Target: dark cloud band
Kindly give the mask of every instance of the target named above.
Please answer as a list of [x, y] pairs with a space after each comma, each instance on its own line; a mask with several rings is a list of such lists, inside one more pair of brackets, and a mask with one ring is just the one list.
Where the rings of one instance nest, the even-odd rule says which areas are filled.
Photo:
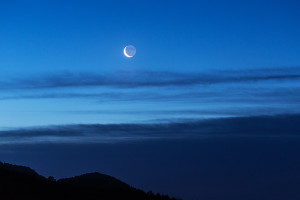
[[162, 72], [140, 71], [123, 71], [110, 74], [74, 73], [68, 72], [45, 75], [41, 75], [29, 77], [19, 78], [12, 80], [2, 81], [0, 84], [0, 88], [5, 89], [42, 89], [49, 88], [72, 87], [105, 87], [126, 88], [149, 87], [187, 86], [199, 85], [230, 83], [256, 82], [261, 81], [300, 80], [300, 68], [294, 67], [296, 68], [285, 68], [245, 71], [213, 71], [206, 73], [182, 73]]
[[253, 136], [266, 137], [271, 137], [300, 136], [300, 115], [278, 115], [276, 116], [262, 116], [246, 117], [224, 118], [205, 120], [194, 120], [175, 123], [133, 124], [117, 124], [103, 125], [99, 124], [81, 125], [75, 125], [55, 126], [31, 128], [12, 130], [1, 131], [0, 136], [1, 140], [0, 144], [21, 143], [43, 143], [47, 142], [56, 143], [109, 143], [157, 139], [177, 139], [228, 136], [244, 136], [249, 137]]

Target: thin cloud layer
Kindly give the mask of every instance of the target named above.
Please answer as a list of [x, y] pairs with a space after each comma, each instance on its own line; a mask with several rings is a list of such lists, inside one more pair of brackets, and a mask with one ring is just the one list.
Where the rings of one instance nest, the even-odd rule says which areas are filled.
[[197, 139], [209, 137], [229, 136], [264, 137], [271, 137], [300, 136], [300, 115], [278, 115], [276, 116], [259, 116], [249, 117], [221, 118], [217, 119], [188, 121], [175, 123], [137, 124], [119, 124], [103, 125], [99, 124], [81, 125], [76, 125], [54, 126], [20, 129], [1, 131], [0, 136], [1, 140], [0, 144], [6, 144], [17, 143], [17, 144], [32, 143], [110, 143], [134, 141], [160, 139], [184, 139], [193, 138]]
[[8, 95], [4, 95], [0, 97], [0, 101], [6, 100], [23, 99], [54, 99], [59, 98], [63, 99], [76, 98], [84, 98], [95, 99], [99, 101], [142, 101], [146, 100], [157, 101], [185, 100], [194, 99], [199, 99], [203, 100], [206, 99], [210, 100], [218, 98], [219, 100], [235, 102], [236, 101], [246, 101], [251, 99], [251, 101], [265, 101], [269, 99], [273, 99], [278, 101], [299, 102], [300, 98], [300, 87], [282, 88], [256, 88], [255, 90], [252, 88], [242, 88], [234, 89], [220, 90], [220, 89], [209, 92], [200, 90], [197, 92], [186, 92], [182, 90], [168, 94], [164, 92], [153, 92], [135, 91], [123, 93], [119, 91], [106, 92], [98, 93], [92, 92], [88, 93], [83, 91], [77, 92], [55, 92], [27, 94]]
[[12, 80], [1, 81], [0, 85], [0, 89], [39, 89], [52, 88], [75, 87], [104, 87], [127, 88], [150, 87], [188, 86], [214, 84], [234, 83], [253, 82], [270, 81], [293, 80], [300, 80], [300, 68], [294, 68], [283, 68], [259, 70], [231, 71], [213, 71], [206, 73], [182, 73], [162, 72], [140, 71], [123, 71], [112, 74], [75, 73], [70, 72], [58, 73], [47, 75], [43, 75], [20, 78], [16, 78]]

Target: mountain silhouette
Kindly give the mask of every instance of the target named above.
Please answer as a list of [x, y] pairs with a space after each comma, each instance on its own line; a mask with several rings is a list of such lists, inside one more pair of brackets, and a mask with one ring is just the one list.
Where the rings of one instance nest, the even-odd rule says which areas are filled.
[[0, 200], [20, 200], [25, 199], [38, 200], [55, 200], [59, 199], [70, 200], [76, 199], [89, 200], [91, 199], [96, 200], [128, 200], [175, 200], [175, 198], [171, 198], [166, 195], [154, 194], [151, 192], [147, 193], [141, 190], [134, 188], [123, 182], [113, 177], [98, 173], [89, 173], [74, 177], [61, 179], [56, 181], [53, 177], [46, 178], [40, 175], [28, 167], [9, 164], [0, 162]]
[[89, 173], [78, 176], [76, 176], [72, 178], [67, 178], [58, 180], [58, 183], [66, 183], [79, 186], [88, 187], [92, 187], [109, 190], [116, 190], [114, 189], [123, 190], [132, 190], [133, 188], [127, 184], [111, 176], [106, 175], [95, 172], [96, 173]]
[[22, 173], [20, 174], [25, 174], [41, 178], [43, 178], [43, 176], [41, 176], [36, 172], [30, 168], [25, 166], [13, 165], [14, 164], [4, 163], [0, 162], [0, 168], [1, 170], [5, 170], [13, 172]]

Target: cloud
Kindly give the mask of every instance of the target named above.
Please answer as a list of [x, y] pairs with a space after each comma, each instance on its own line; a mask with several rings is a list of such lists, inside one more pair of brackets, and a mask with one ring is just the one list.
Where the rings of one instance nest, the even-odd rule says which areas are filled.
[[264, 105], [266, 106], [271, 103], [273, 105], [279, 105], [283, 109], [285, 104], [292, 108], [292, 104], [298, 104], [300, 99], [300, 89], [298, 86], [282, 87], [277, 86], [277, 87], [270, 86], [266, 87], [251, 87], [236, 86], [234, 87], [215, 87], [208, 90], [204, 88], [188, 91], [184, 90], [166, 91], [158, 91], [148, 90], [148, 92], [144, 91], [124, 91], [98, 92], [89, 92], [80, 90], [77, 92], [60, 91], [54, 92], [47, 92], [41, 91], [33, 93], [29, 92], [21, 94], [2, 94], [0, 101], [27, 99], [37, 100], [44, 99], [87, 99], [95, 101], [99, 103], [116, 101], [117, 102], [145, 102], [149, 101], [154, 102], [181, 102], [185, 103], [189, 102], [206, 103], [225, 103], [223, 104], [231, 103], [248, 104]]
[[187, 86], [200, 85], [222, 84], [227, 83], [238, 83], [251, 82], [270, 81], [293, 80], [300, 80], [300, 67], [296, 67], [294, 68], [284, 68], [237, 71], [212, 71], [205, 73], [181, 73], [165, 72], [143, 71], [121, 71], [111, 74], [79, 73], [66, 72], [35, 76], [19, 78], [3, 81], [0, 84], [0, 89], [41, 89], [52, 88], [75, 87], [103, 87], [126, 88], [151, 87]]
[[245, 117], [223, 118], [204, 120], [194, 120], [178, 122], [143, 124], [112, 124], [102, 125], [104, 124], [76, 125], [68, 125], [41, 127], [21, 129], [0, 131], [0, 137], [1, 139], [0, 144], [22, 143], [107, 143], [126, 142], [131, 141], [169, 139], [197, 138], [227, 136], [266, 137], [283, 136], [300, 136], [300, 115], [278, 115], [274, 116], [261, 116]]

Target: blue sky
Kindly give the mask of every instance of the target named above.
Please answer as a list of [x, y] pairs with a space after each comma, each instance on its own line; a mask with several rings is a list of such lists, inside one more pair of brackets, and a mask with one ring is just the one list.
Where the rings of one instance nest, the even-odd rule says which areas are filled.
[[[292, 191], [297, 181], [285, 177], [297, 177], [294, 166], [299, 170], [299, 141], [298, 130], [300, 106], [300, 2], [295, 0], [268, 0], [236, 1], [231, 0], [195, 1], [159, 0], [143, 1], [103, 1], [79, 0], [67, 1], [45, 0], [11, 1], [0, 0], [0, 160], [31, 166], [43, 174], [59, 177], [77, 175], [91, 170], [103, 172], [118, 177], [134, 186], [190, 199], [199, 199], [199, 187], [206, 198], [223, 199], [230, 196], [234, 199], [241, 199], [239, 195], [248, 194], [258, 200], [265, 185], [275, 194], [271, 197], [294, 197], [291, 192], [277, 196], [278, 188], [285, 184]], [[134, 45], [138, 51], [131, 60], [122, 55], [125, 45]], [[258, 193], [253, 194], [246, 189], [249, 170], [256, 168], [249, 187]], [[237, 173], [234, 179], [224, 174]], [[61, 165], [68, 166], [64, 171]], [[286, 173], [279, 177], [277, 173]]]
[[[196, 1], [132, 1], [111, 1], [107, 2], [99, 1], [61, 1], [1, 1], [1, 63], [3, 70], [22, 72], [50, 70], [91, 70], [99, 72], [124, 69], [195, 71], [214, 68], [219, 69], [229, 68], [242, 69], [246, 67], [253, 68], [298, 65], [299, 61], [298, 55], [299, 49], [299, 12], [299, 3], [295, 1], [251, 1], [247, 2], [231, 1], [212, 1], [208, 2]], [[134, 60], [128, 61], [122, 57], [122, 48], [128, 44], [134, 44], [138, 50], [138, 55]]]
[[[153, 81], [160, 82], [166, 76], [158, 73], [178, 73], [174, 79], [181, 79], [196, 73], [201, 77], [206, 75], [222, 77], [226, 69], [226, 76], [233, 74], [237, 80], [241, 74], [263, 73], [264, 77], [278, 69], [285, 74], [299, 74], [300, 50], [299, 1], [251, 1], [247, 2], [231, 1], [129, 1], [63, 1], [0, 1], [0, 61], [2, 85], [1, 116], [1, 128], [13, 127], [58, 124], [81, 123], [121, 123], [144, 122], [151, 120], [173, 118], [194, 118], [231, 116], [230, 107], [240, 106], [241, 110], [250, 107], [256, 109], [266, 104], [272, 108], [272, 102], [288, 108], [286, 100], [250, 101], [256, 94], [249, 94], [248, 103], [238, 99], [246, 93], [268, 90], [289, 90], [288, 87], [297, 88], [297, 77], [293, 79], [274, 79], [271, 84], [263, 80], [253, 82], [221, 83], [207, 85], [200, 83], [188, 85], [157, 85], [145, 87], [122, 87], [122, 82], [116, 86], [106, 85], [67, 84], [51, 88], [41, 88], [38, 82], [62, 81], [70, 79], [74, 82], [90, 79], [92, 74], [98, 75], [93, 79], [119, 79], [129, 79], [133, 82], [157, 78]], [[163, 115], [158, 113], [159, 110], [208, 110], [202, 114], [182, 113], [178, 115]], [[136, 45], [137, 55], [131, 59], [123, 57], [122, 50], [128, 44]], [[224, 100], [224, 91], [228, 91], [230, 95], [235, 96], [235, 102]], [[206, 98], [215, 98], [208, 101], [198, 96], [191, 97], [195, 93], [207, 93]], [[23, 83], [31, 81], [30, 88], [19, 88]], [[170, 95], [161, 101], [161, 95]], [[90, 114], [81, 114], [87, 111], [94, 111]], [[147, 112], [155, 110], [156, 114]], [[154, 72], [153, 77], [148, 72]], [[245, 114], [233, 112], [237, 115]], [[291, 110], [295, 110], [292, 104]], [[6, 88], [8, 84], [13, 85]]]

